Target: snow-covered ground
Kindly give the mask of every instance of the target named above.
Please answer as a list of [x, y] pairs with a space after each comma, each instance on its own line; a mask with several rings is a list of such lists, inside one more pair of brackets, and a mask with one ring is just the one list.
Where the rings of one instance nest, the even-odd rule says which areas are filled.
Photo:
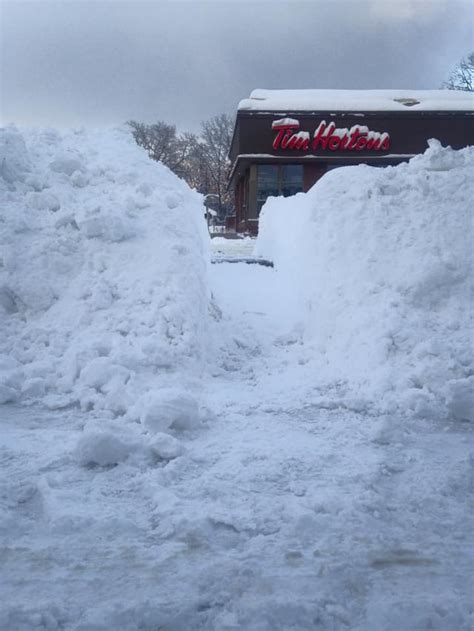
[[269, 630], [305, 629], [375, 631], [466, 630], [470, 629], [470, 537], [474, 521], [466, 506], [470, 480], [469, 433], [466, 424], [420, 421], [415, 425], [405, 417], [372, 417], [337, 406], [325, 408], [308, 386], [308, 370], [303, 347], [290, 334], [293, 315], [278, 291], [278, 276], [273, 269], [242, 264], [214, 265], [210, 278], [225, 318], [222, 324], [235, 330], [233, 344], [224, 354], [204, 392], [210, 411], [202, 430], [189, 433], [169, 460], [138, 452], [116, 467], [79, 466], [76, 449], [85, 418], [75, 411], [59, 412], [4, 406], [2, 462], [3, 538], [2, 629], [174, 629], [229, 629]]
[[[177, 338], [175, 361], [163, 368], [158, 356], [121, 366], [137, 378], [128, 385], [125, 412], [115, 415], [109, 389], [100, 384], [92, 387], [90, 406], [81, 406], [83, 364], [70, 385], [55, 393], [54, 372], [63, 369], [58, 339], [44, 309], [19, 300], [13, 264], [22, 260], [10, 254], [5, 297], [9, 338], [1, 343], [21, 366], [3, 365], [4, 386], [17, 394], [2, 407], [0, 502], [2, 577], [0, 584], [0, 630], [136, 631], [248, 631], [468, 631], [472, 626], [472, 535], [474, 516], [468, 503], [472, 488], [471, 424], [454, 416], [414, 415], [409, 406], [384, 412], [335, 386], [324, 390], [307, 303], [291, 299], [283, 249], [276, 269], [236, 262], [207, 266], [202, 236], [195, 242], [190, 234], [185, 252], [173, 248], [171, 207], [161, 206], [159, 189], [142, 218], [154, 226], [152, 208], [159, 208], [170, 225], [153, 235], [191, 273], [195, 260], [197, 272], [192, 283], [181, 272], [174, 287], [184, 309], [183, 327], [195, 334]], [[149, 328], [157, 348], [171, 343], [160, 324], [166, 316], [166, 282], [153, 283], [153, 273], [144, 280], [150, 296], [139, 308], [124, 299], [124, 286], [119, 284], [118, 304], [126, 307], [129, 326], [138, 328], [131, 351], [147, 348], [141, 313], [159, 323]], [[95, 243], [114, 264], [105, 281], [112, 284], [123, 244], [100, 236], [82, 238], [80, 224], [69, 235], [85, 258]], [[53, 366], [41, 392], [25, 391], [25, 377], [37, 355]], [[85, 296], [86, 312], [99, 311], [97, 318], [78, 319], [81, 326], [115, 321], [111, 304], [97, 310], [96, 298]], [[253, 244], [243, 253], [232, 240], [211, 244], [214, 256], [247, 257]], [[63, 179], [58, 201], [76, 199], [69, 180]], [[192, 222], [194, 202], [183, 189], [181, 209]], [[68, 302], [59, 284], [52, 288], [56, 309]], [[117, 340], [104, 357], [127, 359]], [[40, 223], [48, 244], [56, 243], [48, 218]], [[164, 172], [158, 175], [157, 189], [166, 181], [173, 190], [181, 186]], [[35, 352], [19, 354], [18, 340], [34, 341]], [[137, 250], [151, 253], [145, 231], [137, 242]], [[199, 363], [189, 362], [191, 344], [203, 352]], [[17, 184], [7, 192], [21, 208], [16, 192], [30, 193]], [[132, 404], [134, 395], [147, 399], [139, 414]], [[196, 313], [209, 318], [204, 328], [194, 327]], [[83, 341], [68, 331], [76, 346], [88, 344], [86, 328]], [[56, 409], [52, 395], [63, 397], [64, 409]], [[40, 320], [48, 325], [38, 333], [35, 324]], [[77, 287], [76, 276], [69, 276], [68, 286]], [[93, 172], [88, 151], [86, 174]], [[26, 275], [16, 272], [28, 288]], [[154, 271], [163, 281], [159, 264]]]
[[241, 258], [251, 257], [253, 254], [256, 239], [248, 236], [243, 238], [236, 238], [214, 237], [211, 240], [211, 252], [214, 260], [218, 261], [222, 259]]

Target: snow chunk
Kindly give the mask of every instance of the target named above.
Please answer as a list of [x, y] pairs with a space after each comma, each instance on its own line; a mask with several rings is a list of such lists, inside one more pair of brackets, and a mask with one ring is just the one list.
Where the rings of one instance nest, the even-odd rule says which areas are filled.
[[10, 403], [18, 400], [19, 396], [18, 390], [2, 384], [0, 384], [0, 404]]
[[13, 184], [15, 182], [24, 180], [31, 167], [24, 139], [20, 132], [14, 126], [10, 126], [1, 130], [0, 137], [0, 177], [9, 184]]
[[57, 197], [53, 194], [47, 191], [40, 192], [33, 192], [27, 193], [26, 197], [26, 201], [29, 207], [35, 210], [49, 210], [55, 212], [60, 209], [61, 205]]
[[42, 396], [45, 392], [46, 387], [46, 383], [44, 379], [40, 377], [37, 377], [26, 380], [22, 386], [21, 391], [23, 396], [37, 398]]
[[130, 374], [128, 370], [123, 367], [113, 363], [108, 357], [99, 357], [90, 361], [81, 371], [79, 379], [85, 385], [92, 388], [101, 388], [112, 380], [117, 381], [122, 385], [124, 385]]
[[19, 399], [19, 391], [22, 385], [23, 379], [23, 372], [19, 363], [13, 358], [7, 355], [0, 354], [0, 404], [13, 402]]
[[460, 420], [474, 421], [474, 376], [467, 377], [469, 378], [450, 381], [447, 385], [448, 387], [447, 406], [450, 413], [455, 419]]
[[130, 453], [136, 449], [136, 444], [129, 445], [111, 431], [103, 430], [89, 430], [80, 438], [76, 447], [74, 454], [76, 459], [81, 466], [112, 466], [124, 461], [129, 457]]
[[135, 234], [132, 224], [127, 218], [123, 218], [111, 215], [102, 214], [95, 216], [89, 216], [83, 219], [76, 217], [76, 223], [87, 238], [101, 238], [113, 242], [119, 242], [133, 237]]
[[151, 451], [157, 456], [162, 459], [167, 460], [175, 459], [184, 453], [184, 446], [175, 438], [168, 434], [158, 432], [154, 436], [150, 446]]
[[18, 312], [18, 306], [17, 306], [14, 293], [7, 287], [3, 286], [5, 287], [0, 287], [0, 307], [8, 314], [12, 314]]
[[56, 159], [49, 164], [51, 170], [57, 173], [62, 173], [71, 176], [77, 171], [80, 172], [83, 170], [83, 166], [80, 160], [76, 158], [65, 155], [54, 158]]
[[154, 433], [163, 431], [170, 428], [181, 430], [188, 430], [196, 428], [199, 424], [199, 410], [197, 402], [193, 397], [186, 392], [178, 389], [164, 389], [159, 391], [150, 393], [146, 396], [142, 404], [142, 412], [140, 416], [140, 421], [149, 431]]
[[88, 176], [80, 171], [78, 170], [77, 170], [72, 173], [71, 177], [71, 181], [72, 185], [79, 188], [83, 188], [88, 185], [90, 180]]

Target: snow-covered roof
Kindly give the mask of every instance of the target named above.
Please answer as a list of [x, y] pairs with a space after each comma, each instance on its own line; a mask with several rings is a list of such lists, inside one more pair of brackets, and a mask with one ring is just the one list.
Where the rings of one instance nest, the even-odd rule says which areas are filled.
[[238, 107], [239, 111], [474, 111], [474, 93], [461, 91], [443, 90], [333, 90], [326, 89], [306, 90], [273, 90], [257, 89], [252, 91], [250, 97], [241, 101]]

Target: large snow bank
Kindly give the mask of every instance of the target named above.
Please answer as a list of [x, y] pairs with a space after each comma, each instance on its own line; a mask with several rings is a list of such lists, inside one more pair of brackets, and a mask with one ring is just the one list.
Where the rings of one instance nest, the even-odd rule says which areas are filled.
[[0, 253], [0, 400], [41, 400], [51, 408], [78, 404], [84, 409], [96, 408], [112, 415], [127, 415], [138, 419], [145, 412], [150, 390], [162, 388], [164, 392], [177, 384], [186, 389], [199, 371], [207, 335], [208, 305], [207, 269], [209, 245], [200, 196], [162, 165], [150, 160], [125, 129], [60, 133], [50, 129], [20, 131], [13, 127], [0, 129]]
[[313, 347], [315, 385], [331, 387], [343, 395], [369, 401], [378, 410], [411, 410], [415, 415], [472, 418], [474, 382], [472, 361], [473, 233], [472, 215], [474, 162], [474, 147], [455, 151], [430, 140], [430, 146], [424, 154], [396, 167], [375, 168], [364, 165], [336, 169], [325, 175], [308, 193], [289, 198], [269, 198], [262, 211], [257, 249], [259, 254], [274, 260], [283, 291], [300, 305], [305, 340]]

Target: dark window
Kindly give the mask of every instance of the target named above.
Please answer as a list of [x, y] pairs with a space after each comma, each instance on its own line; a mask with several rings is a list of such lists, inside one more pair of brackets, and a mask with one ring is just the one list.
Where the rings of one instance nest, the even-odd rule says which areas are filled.
[[258, 213], [269, 196], [291, 196], [303, 190], [303, 165], [258, 165], [257, 172], [257, 207]]
[[278, 165], [259, 165], [257, 173], [257, 206], [259, 211], [269, 196], [279, 196], [279, 169]]
[[285, 165], [280, 167], [281, 175], [281, 183], [280, 190], [282, 195], [286, 197], [290, 196], [302, 191], [303, 187], [303, 169], [302, 165]]

